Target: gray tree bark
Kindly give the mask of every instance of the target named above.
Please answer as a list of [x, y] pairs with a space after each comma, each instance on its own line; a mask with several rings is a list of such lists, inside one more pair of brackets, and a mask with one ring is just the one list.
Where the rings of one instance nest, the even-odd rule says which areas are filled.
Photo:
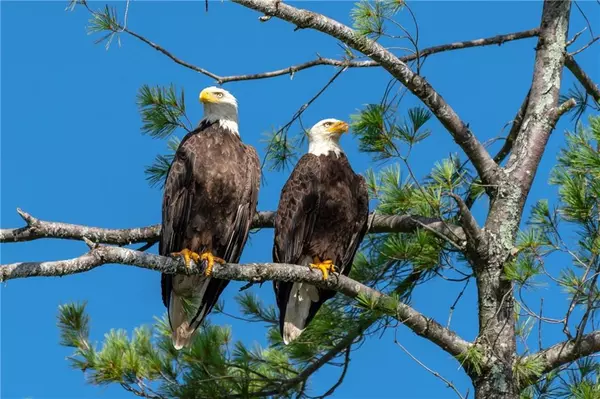
[[479, 309], [479, 333], [477, 343], [485, 352], [486, 363], [480, 375], [472, 375], [476, 398], [487, 399], [503, 398], [512, 399], [520, 396], [513, 370], [517, 354], [515, 327], [513, 286], [511, 282], [503, 278], [503, 267], [510, 258], [523, 213], [524, 205], [549, 137], [560, 114], [558, 103], [571, 5], [569, 1], [546, 1], [543, 8], [539, 39], [537, 47], [533, 81], [523, 121], [506, 168], [499, 170], [496, 176], [497, 186], [493, 191], [489, 214], [483, 230], [486, 238], [479, 247], [471, 248], [470, 260], [475, 270], [478, 289]]

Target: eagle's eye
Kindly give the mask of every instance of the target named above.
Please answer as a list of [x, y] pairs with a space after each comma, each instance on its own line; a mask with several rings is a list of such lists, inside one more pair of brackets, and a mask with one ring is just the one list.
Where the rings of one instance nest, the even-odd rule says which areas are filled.
[[214, 94], [217, 96], [215, 97], [221, 98], [223, 97], [223, 93], [222, 92], [218, 92]]
[[327, 122], [322, 126], [327, 127], [329, 127], [333, 124], [331, 122]]

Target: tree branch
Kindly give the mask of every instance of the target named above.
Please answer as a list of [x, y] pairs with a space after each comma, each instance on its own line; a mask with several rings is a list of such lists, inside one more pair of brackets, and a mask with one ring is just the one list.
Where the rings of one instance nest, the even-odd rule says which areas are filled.
[[528, 362], [534, 360], [543, 361], [543, 368], [542, 375], [568, 363], [578, 359], [595, 353], [600, 352], [600, 330], [598, 330], [582, 336], [578, 344], [576, 340], [569, 340], [558, 344], [534, 354], [525, 357], [522, 362]]
[[494, 158], [494, 161], [499, 165], [501, 164], [511, 151], [514, 143], [522, 126], [523, 119], [529, 102], [529, 98], [530, 92], [528, 92], [521, 105], [515, 117], [512, 122], [511, 128], [505, 142], [503, 146]]
[[414, 73], [408, 66], [392, 53], [379, 44], [359, 34], [347, 26], [325, 16], [308, 10], [299, 9], [282, 2], [265, 0], [233, 0], [234, 2], [263, 13], [293, 23], [299, 28], [310, 28], [327, 34], [340, 40], [352, 48], [363, 53], [379, 64], [403, 84], [426, 105], [451, 134], [456, 142], [468, 156], [477, 170], [485, 185], [493, 183], [497, 166], [483, 145], [478, 141], [469, 128], [449, 105], [433, 88], [424, 78]]
[[[381, 65], [377, 62], [372, 60], [359, 61], [355, 60], [340, 60], [336, 59], [319, 57], [317, 59], [280, 69], [261, 73], [226, 76], [216, 78], [220, 84], [237, 81], [251, 80], [271, 78], [286, 75], [292, 76], [297, 72], [317, 66], [331, 66], [351, 68], [358, 68], [377, 67]], [[449, 51], [474, 47], [493, 45], [500, 45], [506, 42], [511, 41], [534, 37], [539, 33], [539, 28], [495, 36], [491, 37], [440, 45], [426, 48], [419, 52], [399, 57], [402, 62], [407, 62], [426, 57], [433, 54]]]
[[[193, 264], [188, 270], [182, 260], [136, 251], [131, 249], [108, 246], [96, 246], [87, 253], [77, 258], [57, 261], [39, 262], [23, 262], [0, 265], [0, 283], [12, 279], [41, 276], [55, 277], [85, 272], [105, 264], [118, 264], [131, 265], [170, 274], [199, 274], [204, 272], [203, 268]], [[382, 304], [397, 303], [394, 299], [343, 275], [335, 274], [323, 281], [323, 275], [314, 269], [294, 265], [270, 263], [249, 263], [247, 264], [215, 264], [212, 274], [213, 277], [229, 280], [255, 282], [274, 280], [289, 282], [306, 282], [319, 287], [334, 290], [352, 298], [362, 295], [372, 298]], [[471, 344], [430, 318], [424, 316], [406, 304], [398, 303], [395, 318], [403, 323], [417, 334], [435, 343], [450, 354], [456, 356], [464, 352]]]
[[[57, 222], [52, 222], [40, 220], [19, 209], [16, 210], [26, 222], [27, 226], [14, 229], [0, 229], [0, 243], [21, 242], [44, 238], [52, 238], [76, 240], [82, 240], [87, 239], [92, 242], [119, 245], [127, 245], [144, 242], [158, 242], [161, 225], [154, 225], [140, 228], [120, 229], [109, 229]], [[409, 233], [421, 228], [433, 231], [446, 236], [455, 236], [464, 241], [465, 236], [461, 227], [444, 222], [439, 219], [420, 216], [406, 215], [388, 216], [371, 213], [370, 233], [400, 232]], [[256, 229], [273, 227], [276, 212], [270, 211], [263, 211], [256, 214], [253, 221], [252, 228]]]
[[484, 235], [476, 220], [466, 204], [461, 197], [453, 193], [449, 192], [445, 194], [454, 199], [458, 206], [461, 218], [461, 224], [470, 244], [472, 248], [478, 248], [485, 240]]
[[600, 104], [600, 90], [598, 86], [593, 81], [585, 72], [575, 60], [573, 56], [567, 54], [565, 58], [565, 65], [579, 81], [585, 89], [589, 95], [591, 95], [598, 104]]

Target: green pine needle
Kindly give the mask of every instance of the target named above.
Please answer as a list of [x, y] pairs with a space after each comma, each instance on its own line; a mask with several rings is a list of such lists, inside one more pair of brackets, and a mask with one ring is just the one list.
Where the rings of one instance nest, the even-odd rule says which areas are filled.
[[153, 163], [145, 168], [146, 179], [149, 183], [151, 187], [158, 186], [163, 187], [175, 154], [180, 143], [180, 139], [174, 136], [169, 139], [167, 145], [168, 149], [168, 153], [163, 155], [157, 155]]
[[361, 35], [376, 38], [382, 36], [385, 32], [385, 24], [386, 20], [393, 17], [404, 5], [404, 0], [374, 0], [376, 1], [361, 0], [350, 13], [354, 23], [354, 27]]
[[298, 150], [304, 139], [304, 134], [301, 134], [295, 137], [289, 137], [286, 131], [280, 129], [265, 134], [266, 138], [260, 141], [267, 143], [267, 147], [265, 159], [269, 170], [272, 171], [282, 171], [288, 169], [298, 157]]
[[164, 138], [169, 136], [178, 128], [182, 128], [188, 132], [192, 129], [186, 114], [185, 102], [183, 88], [178, 96], [177, 91], [173, 84], [168, 87], [152, 87], [144, 85], [138, 90], [137, 103], [142, 119], [143, 124], [141, 129], [144, 135], [145, 133], [157, 138]]

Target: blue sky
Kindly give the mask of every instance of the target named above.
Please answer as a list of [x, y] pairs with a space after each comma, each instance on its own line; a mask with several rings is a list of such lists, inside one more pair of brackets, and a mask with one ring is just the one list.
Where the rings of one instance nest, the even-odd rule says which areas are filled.
[[[2, 57], [1, 226], [5, 228], [23, 225], [15, 210], [17, 206], [41, 219], [107, 227], [134, 227], [159, 223], [162, 193], [145, 182], [143, 170], [167, 143], [140, 134], [141, 121], [135, 103], [137, 89], [144, 84], [184, 87], [191, 120], [200, 120], [202, 111], [196, 94], [214, 81], [182, 67], [133, 38], [124, 36], [121, 47], [114, 43], [108, 52], [84, 31], [89, 15], [81, 8], [72, 13], [64, 12], [66, 2], [2, 2]], [[6, 398], [79, 397], [130, 397], [118, 387], [99, 388], [86, 384], [81, 372], [70, 369], [65, 359], [71, 351], [58, 345], [57, 305], [86, 299], [92, 320], [92, 340], [98, 340], [113, 327], [131, 330], [138, 325], [152, 323], [154, 316], [163, 314], [158, 273], [131, 267], [107, 265], [87, 273], [59, 278], [40, 278], [10, 281], [1, 288], [1, 396]], [[259, 24], [257, 13], [229, 3], [211, 2], [208, 15], [202, 2], [133, 2], [130, 7], [128, 27], [156, 42], [183, 59], [221, 75], [259, 72], [313, 59], [316, 53], [330, 57], [342, 56], [336, 41], [309, 30], [294, 32], [292, 25], [276, 20]], [[471, 127], [482, 141], [499, 135], [504, 124], [512, 119], [531, 82], [535, 40], [530, 39], [487, 48], [477, 48], [431, 56], [424, 65], [424, 75]], [[453, 393], [394, 345], [394, 331], [372, 339], [354, 354], [345, 384], [336, 391], [335, 398], [384, 397], [429, 398], [452, 397]], [[419, 2], [411, 4], [418, 19], [421, 47], [533, 28], [539, 24], [541, 3], [531, 2]], [[322, 67], [275, 79], [227, 84], [226, 88], [239, 99], [242, 138], [264, 154], [263, 133], [281, 125], [333, 75], [334, 69]], [[346, 119], [367, 103], [378, 102], [389, 78], [382, 70], [347, 70], [302, 118], [307, 126], [327, 117]], [[2, 263], [63, 259], [79, 256], [88, 249], [83, 242], [40, 240], [0, 246]], [[471, 384], [450, 356], [400, 326], [397, 338], [426, 364], [444, 375], [465, 392]], [[462, 287], [437, 280], [417, 290], [412, 305], [420, 311], [445, 323], [450, 305]], [[412, 166], [420, 177], [429, 171], [436, 161], [459, 150], [439, 123], [432, 121], [433, 137], [415, 149]], [[547, 187], [548, 172], [563, 141], [563, 131], [572, 125], [566, 117], [552, 135], [530, 198], [555, 197]], [[476, 335], [476, 295], [470, 288], [454, 314], [452, 326], [468, 340]], [[271, 261], [272, 230], [266, 230], [254, 235], [245, 250], [242, 261]], [[287, 173], [267, 173], [268, 184], [260, 191], [259, 210], [274, 210]], [[264, 342], [265, 328], [218, 316], [212, 322], [230, 324], [237, 340]], [[349, 24], [352, 2], [312, 2], [305, 2], [305, 6]], [[342, 141], [355, 170], [362, 172], [374, 165], [368, 156], [357, 152], [357, 140], [347, 135]], [[576, 57], [595, 81], [600, 81], [597, 47]], [[312, 380], [311, 389], [316, 394], [328, 388], [340, 371], [336, 369], [322, 371]], [[237, 312], [233, 297], [241, 283], [231, 283], [224, 295], [227, 312]], [[595, 2], [581, 2], [595, 28], [600, 23]], [[575, 8], [572, 14], [571, 35], [586, 25]], [[274, 300], [269, 284], [260, 289], [254, 288], [269, 304]], [[550, 330], [543, 343], [554, 344], [561, 336]], [[573, 77], [565, 70], [563, 90], [572, 86]], [[414, 98], [408, 98], [404, 107], [420, 104]], [[123, 2], [115, 4], [123, 15]]]

